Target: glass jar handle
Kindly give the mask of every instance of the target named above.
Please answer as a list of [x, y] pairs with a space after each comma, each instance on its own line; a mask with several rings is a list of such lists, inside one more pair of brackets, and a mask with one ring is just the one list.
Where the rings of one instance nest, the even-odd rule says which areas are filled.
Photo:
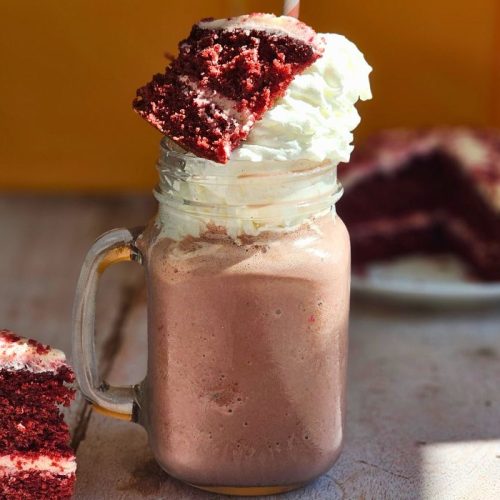
[[126, 261], [134, 261], [142, 264], [142, 255], [135, 245], [136, 238], [142, 232], [142, 228], [133, 230], [119, 228], [105, 233], [98, 238], [88, 252], [82, 267], [77, 287], [73, 313], [73, 361], [80, 388], [86, 399], [92, 403], [96, 411], [116, 418], [128, 420], [137, 420], [133, 414], [136, 407], [136, 386], [112, 387], [99, 377], [97, 359], [95, 349], [95, 309], [99, 278], [106, 268], [115, 263]]

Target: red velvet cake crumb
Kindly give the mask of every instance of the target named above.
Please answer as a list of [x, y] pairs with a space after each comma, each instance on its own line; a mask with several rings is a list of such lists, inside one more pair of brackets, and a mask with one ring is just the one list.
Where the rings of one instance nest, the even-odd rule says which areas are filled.
[[323, 53], [322, 41], [311, 28], [293, 18], [286, 18], [286, 24], [279, 23], [274, 15], [253, 14], [219, 21], [203, 20], [194, 26], [188, 38], [179, 43], [179, 54], [163, 74], [156, 74], [148, 84], [138, 90], [133, 106], [140, 115], [179, 145], [199, 156], [221, 163], [227, 163], [231, 153], [247, 136], [254, 124], [285, 92], [294, 76], [310, 66]]
[[21, 338], [12, 332], [8, 330], [2, 329], [1, 331], [0, 329], [0, 333], [7, 342], [15, 343], [22, 339]]
[[28, 344], [34, 347], [35, 347], [37, 354], [46, 354], [48, 351], [49, 353], [49, 347], [42, 344], [32, 339], [28, 339]]
[[0, 499], [5, 500], [68, 500], [72, 498], [75, 480], [75, 474], [65, 475], [60, 475], [44, 472], [22, 471], [17, 474], [8, 476], [4, 478], [0, 478], [1, 483], [0, 488]]

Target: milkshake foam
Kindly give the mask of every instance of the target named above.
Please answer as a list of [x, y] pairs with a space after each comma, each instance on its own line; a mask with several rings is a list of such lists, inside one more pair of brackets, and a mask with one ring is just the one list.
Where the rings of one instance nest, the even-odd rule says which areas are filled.
[[149, 441], [161, 466], [177, 478], [199, 485], [265, 486], [304, 483], [327, 471], [340, 453], [343, 436], [344, 402], [349, 294], [349, 239], [342, 221], [324, 217], [295, 231], [278, 236], [269, 234], [247, 239], [244, 245], [238, 245], [226, 235], [208, 234], [204, 237], [177, 242], [165, 239], [154, 245], [148, 260], [149, 324], [150, 343], [147, 384], [148, 414], [163, 416], [151, 419]]

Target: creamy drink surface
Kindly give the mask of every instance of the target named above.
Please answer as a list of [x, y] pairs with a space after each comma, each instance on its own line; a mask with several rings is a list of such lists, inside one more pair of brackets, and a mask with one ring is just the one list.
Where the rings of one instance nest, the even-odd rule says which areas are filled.
[[216, 233], [179, 242], [163, 239], [148, 249], [149, 331], [149, 367], [146, 392], [150, 407], [150, 439], [156, 458], [163, 467], [177, 478], [199, 485], [285, 485], [307, 482], [329, 469], [339, 454], [342, 440], [349, 295], [350, 250], [347, 231], [340, 218], [327, 215], [285, 235], [267, 234], [250, 238], [242, 244]]

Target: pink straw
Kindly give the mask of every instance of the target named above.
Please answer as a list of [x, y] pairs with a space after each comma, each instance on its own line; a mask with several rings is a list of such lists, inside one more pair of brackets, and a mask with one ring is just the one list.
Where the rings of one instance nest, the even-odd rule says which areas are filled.
[[284, 3], [283, 10], [283, 14], [287, 16], [298, 18], [299, 14], [300, 2], [300, 0], [285, 0]]

